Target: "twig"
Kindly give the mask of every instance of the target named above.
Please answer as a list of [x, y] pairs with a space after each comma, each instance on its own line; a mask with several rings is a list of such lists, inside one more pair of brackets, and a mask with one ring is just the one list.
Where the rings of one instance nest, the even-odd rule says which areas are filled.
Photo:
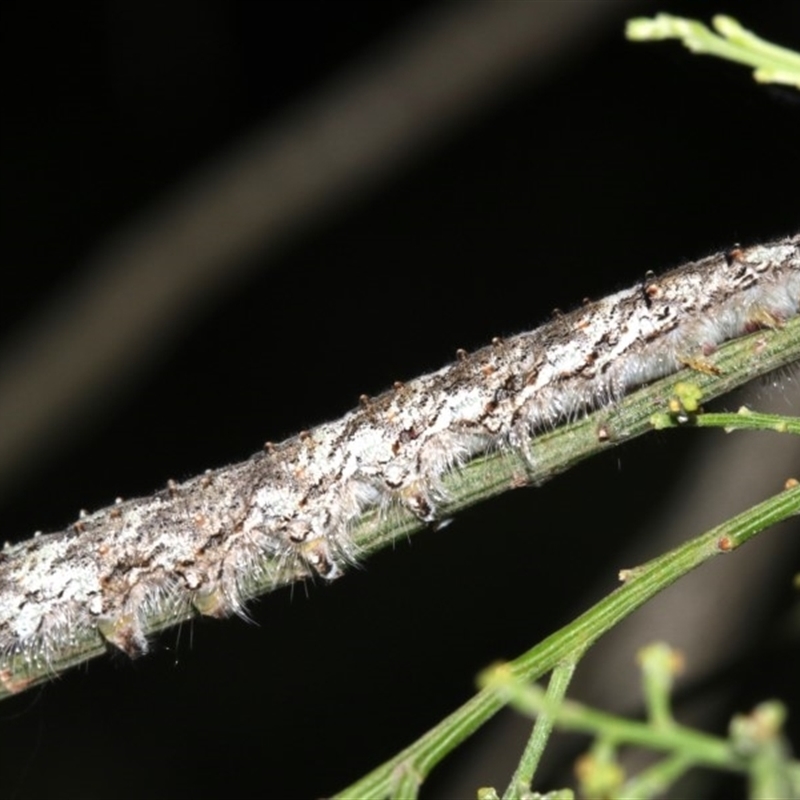
[[[800, 508], [800, 487], [792, 487], [671, 551], [627, 573], [624, 585], [604, 598], [575, 620], [511, 662], [489, 670], [481, 678], [482, 690], [408, 747], [335, 796], [341, 799], [394, 797], [398, 774], [415, 775], [418, 787], [440, 761], [510, 701], [524, 701], [535, 689], [522, 685], [520, 681], [536, 681], [561, 662], [576, 658], [608, 631], [658, 593], [684, 575], [712, 558], [736, 549], [770, 526], [797, 513]], [[673, 731], [656, 729], [649, 725], [611, 717], [592, 711], [606, 733], [656, 749], [674, 749], [676, 736]], [[694, 762], [734, 770], [738, 762], [729, 745], [693, 730], [689, 734]], [[565, 703], [557, 712], [559, 724], [572, 722], [570, 710], [575, 704]], [[532, 709], [537, 714], [542, 708], [538, 705]]]
[[714, 56], [753, 67], [753, 77], [757, 82], [786, 84], [800, 89], [800, 54], [762, 39], [741, 26], [737, 20], [725, 15], [715, 15], [711, 21], [716, 34], [700, 21], [659, 13], [654, 19], [642, 18], [629, 20], [626, 29], [627, 39], [634, 41], [653, 41], [671, 38], [679, 39], [692, 52]]

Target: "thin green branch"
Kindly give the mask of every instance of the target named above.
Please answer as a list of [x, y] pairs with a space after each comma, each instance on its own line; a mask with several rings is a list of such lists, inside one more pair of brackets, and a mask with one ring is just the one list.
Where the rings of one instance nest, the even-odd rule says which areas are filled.
[[[668, 553], [625, 573], [625, 584], [602, 600], [577, 619], [501, 669], [516, 680], [535, 681], [564, 661], [576, 658], [596, 640], [648, 600], [682, 576], [713, 557], [737, 548], [769, 526], [800, 512], [800, 485], [786, 490]], [[489, 683], [472, 698], [407, 748], [335, 797], [359, 799], [393, 797], [398, 771], [405, 773], [410, 771], [423, 781], [438, 762], [473, 733], [505, 704], [508, 694], [490, 682], [498, 675], [495, 669], [483, 679]], [[702, 758], [709, 764], [719, 765], [732, 763], [727, 749], [721, 750], [718, 744], [704, 735], [691, 732], [694, 744], [704, 754]], [[671, 732], [649, 728], [647, 734], [654, 743]]]
[[[615, 748], [622, 745], [631, 745], [682, 756], [694, 764], [744, 773], [748, 770], [748, 761], [739, 754], [729, 741], [676, 724], [665, 727], [653, 726], [650, 721], [634, 720], [597, 710], [574, 701], [565, 701], [559, 709], [554, 710], [557, 725], [561, 730], [592, 735]], [[490, 684], [503, 694], [514, 708], [527, 715], [535, 716], [550, 709], [543, 691], [539, 686], [522, 683], [516, 677], [500, 672], [495, 672]]]
[[[713, 736], [679, 725], [672, 720], [666, 725], [655, 724], [652, 718], [645, 722], [628, 719], [596, 710], [570, 700], [555, 706], [539, 686], [523, 682], [507, 669], [496, 668], [489, 679], [491, 685], [504, 695], [510, 704], [522, 713], [538, 718], [544, 714], [554, 718], [559, 729], [592, 735], [597, 738], [589, 754], [579, 761], [582, 785], [594, 788], [613, 784], [613, 796], [629, 798], [649, 798], [662, 793], [688, 769], [701, 766], [747, 774], [750, 781], [752, 798], [772, 797], [793, 798], [800, 796], [800, 762], [792, 759], [782, 731], [786, 716], [785, 707], [774, 701], [760, 704], [750, 714], [733, 717], [729, 739]], [[667, 753], [666, 758], [625, 782], [616, 760], [616, 750], [622, 746], [634, 746]], [[654, 645], [663, 655], [674, 656], [674, 652], [664, 645]]]
[[620, 794], [628, 800], [649, 800], [663, 795], [695, 763], [684, 753], [679, 753], [665, 758], [626, 781], [623, 786]]
[[546, 707], [537, 715], [533, 730], [510, 784], [503, 796], [503, 800], [520, 800], [530, 793], [535, 773], [556, 721], [556, 712], [566, 693], [577, 665], [578, 658], [574, 657], [556, 665], [549, 680], [545, 697]]
[[753, 76], [756, 81], [764, 83], [778, 83], [800, 88], [800, 54], [762, 39], [741, 26], [737, 20], [723, 15], [713, 16], [712, 23], [716, 34], [700, 21], [664, 14], [659, 14], [652, 19], [640, 18], [629, 20], [626, 29], [626, 37], [632, 41], [655, 41], [673, 38], [681, 40], [685, 47], [694, 53], [710, 55], [749, 66], [754, 68]]
[[721, 428], [728, 432], [739, 430], [757, 430], [800, 435], [800, 417], [793, 417], [755, 412], [745, 407], [741, 407], [736, 413], [692, 413], [684, 421], [674, 414], [666, 413], [655, 415], [653, 419], [653, 426], [658, 429], [690, 426], [708, 428]]

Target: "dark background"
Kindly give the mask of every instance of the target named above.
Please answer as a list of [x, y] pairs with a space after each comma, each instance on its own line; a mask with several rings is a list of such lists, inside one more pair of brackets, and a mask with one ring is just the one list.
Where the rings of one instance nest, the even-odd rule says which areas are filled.
[[[691, 56], [676, 44], [633, 45], [621, 36], [626, 17], [660, 10], [705, 16], [723, 9], [765, 37], [800, 49], [800, 7], [795, 3], [666, 3], [619, 7], [541, 81], [525, 74], [457, 128], [443, 133], [379, 184], [293, 234], [243, 278], [206, 305], [146, 364], [92, 405], [8, 483], [0, 510], [3, 537], [13, 540], [70, 523], [79, 507], [94, 508], [247, 456], [261, 445], [345, 412], [359, 395], [443, 365], [458, 347], [475, 348], [494, 336], [530, 328], [561, 307], [626, 286], [644, 275], [734, 243], [769, 239], [798, 229], [800, 93], [753, 83], [747, 69]], [[254, 623], [202, 621], [158, 636], [153, 655], [134, 663], [114, 654], [4, 703], [0, 711], [0, 797], [313, 797], [334, 793], [401, 749], [470, 695], [477, 671], [498, 658], [513, 658], [603, 595], [585, 593], [598, 576], [614, 587], [617, 551], [659, 502], [661, 477], [681, 463], [691, 445], [687, 436], [661, 436], [626, 447], [540, 489], [515, 493], [464, 514], [443, 532], [421, 534], [336, 583], [283, 591], [252, 605]], [[0, 342], [10, 342], [52, 297], [68, 288], [83, 261], [116, 230], [258, 124], [280, 114], [436, 6], [431, 3], [194, 3], [3, 4], [0, 57], [3, 283], [0, 292]], [[753, 649], [765, 658], [719, 666], [733, 712], [773, 694], [787, 700], [799, 718], [796, 641], [779, 651]], [[430, 781], [429, 796], [452, 796], [456, 756]], [[505, 781], [505, 767], [484, 781]]]

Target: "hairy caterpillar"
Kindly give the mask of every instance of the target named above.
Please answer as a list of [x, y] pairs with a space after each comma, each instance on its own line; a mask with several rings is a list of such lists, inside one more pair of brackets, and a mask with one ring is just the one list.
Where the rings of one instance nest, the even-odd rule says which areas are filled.
[[733, 249], [680, 267], [658, 278], [650, 274], [639, 284], [554, 319], [535, 330], [490, 345], [471, 354], [460, 351], [454, 363], [372, 398], [363, 397], [359, 409], [266, 449], [244, 462], [212, 471], [149, 496], [124, 502], [82, 517], [67, 529], [0, 550], [0, 681], [8, 692], [27, 688], [26, 667], [46, 668], [60, 651], [59, 669], [81, 654], [63, 656], [88, 633], [134, 657], [147, 651], [147, 634], [192, 611], [212, 616], [241, 613], [254, 575], [270, 572], [277, 584], [313, 573], [333, 580], [359, 556], [349, 531], [364, 511], [403, 505], [424, 522], [441, 522], [441, 505], [447, 496], [441, 480], [449, 471], [492, 449], [512, 448], [531, 460], [530, 437], [596, 407], [608, 405], [638, 386], [702, 360], [719, 344], [760, 327], [775, 326], [797, 315], [800, 308], [800, 234], [764, 245]]

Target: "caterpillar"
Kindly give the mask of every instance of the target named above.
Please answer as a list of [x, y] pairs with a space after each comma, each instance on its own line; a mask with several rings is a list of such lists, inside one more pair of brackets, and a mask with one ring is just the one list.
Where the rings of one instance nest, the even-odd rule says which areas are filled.
[[556, 317], [535, 330], [493, 343], [473, 353], [459, 351], [456, 361], [435, 372], [395, 386], [376, 398], [362, 397], [359, 407], [341, 418], [266, 447], [242, 463], [210, 471], [180, 484], [173, 482], [151, 496], [125, 501], [81, 517], [66, 529], [3, 547], [0, 551], [0, 683], [8, 693], [28, 688], [28, 672], [54, 667], [54, 653], [60, 653], [58, 668], [81, 659], [79, 643], [88, 638], [136, 657], [148, 651], [147, 634], [193, 612], [211, 616], [241, 615], [255, 575], [270, 572], [276, 584], [315, 574], [331, 581], [360, 559], [350, 531], [366, 511], [404, 507], [425, 523], [442, 523], [447, 493], [442, 478], [479, 455], [510, 448], [532, 461], [531, 437], [592, 410], [613, 404], [634, 389], [706, 358], [719, 344], [762, 327], [780, 326], [800, 310], [800, 234], [766, 244], [732, 249], [683, 265], [659, 277], [649, 273], [635, 286]]

